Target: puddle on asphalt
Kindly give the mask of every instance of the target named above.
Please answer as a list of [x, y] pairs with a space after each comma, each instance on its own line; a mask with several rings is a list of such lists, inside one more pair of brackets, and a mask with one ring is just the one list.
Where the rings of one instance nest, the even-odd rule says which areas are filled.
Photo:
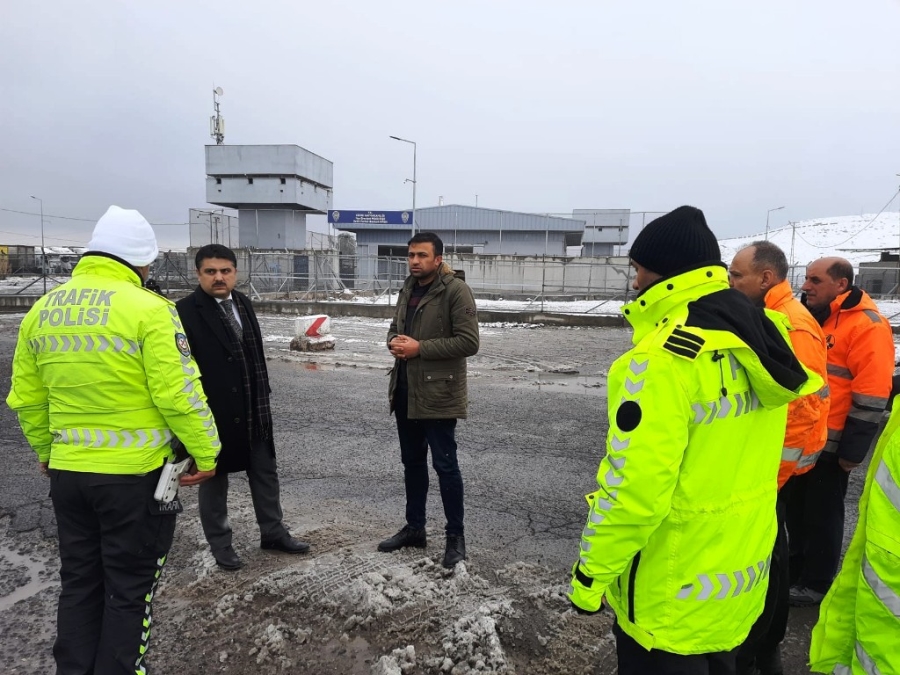
[[0, 597], [0, 612], [11, 609], [17, 603], [32, 597], [40, 592], [57, 584], [56, 579], [50, 580], [40, 580], [40, 573], [45, 567], [45, 563], [41, 561], [36, 561], [27, 556], [22, 555], [3, 546], [0, 550], [0, 569], [7, 569], [26, 568], [28, 573], [29, 581], [5, 596]]
[[606, 378], [602, 376], [564, 375], [543, 373], [536, 373], [530, 375], [513, 378], [513, 386], [526, 387], [533, 387], [543, 393], [562, 393], [579, 394], [602, 397], [606, 397], [608, 392]]

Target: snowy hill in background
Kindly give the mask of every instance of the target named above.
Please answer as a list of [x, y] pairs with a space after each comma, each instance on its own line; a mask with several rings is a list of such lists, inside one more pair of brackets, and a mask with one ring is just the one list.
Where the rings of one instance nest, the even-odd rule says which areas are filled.
[[[876, 214], [837, 217], [800, 221], [796, 223], [795, 233], [790, 226], [769, 230], [769, 240], [783, 249], [791, 264], [804, 266], [817, 258], [834, 255], [846, 258], [856, 267], [862, 262], [874, 262], [880, 259], [880, 251], [857, 251], [848, 249], [897, 249], [900, 244], [900, 212], [885, 212], [876, 218]], [[723, 260], [728, 264], [739, 249], [753, 242], [764, 238], [764, 232], [755, 235], [720, 240]]]

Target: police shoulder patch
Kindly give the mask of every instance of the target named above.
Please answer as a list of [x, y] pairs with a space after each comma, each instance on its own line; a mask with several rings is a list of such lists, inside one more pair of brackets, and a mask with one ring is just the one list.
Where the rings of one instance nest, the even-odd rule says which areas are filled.
[[639, 404], [635, 401], [624, 401], [619, 407], [616, 413], [616, 425], [622, 432], [630, 432], [637, 428], [641, 421], [642, 417], [642, 410]]
[[179, 332], [175, 334], [175, 339], [176, 345], [179, 351], [183, 356], [187, 357], [191, 355], [190, 345], [187, 338], [185, 334]]

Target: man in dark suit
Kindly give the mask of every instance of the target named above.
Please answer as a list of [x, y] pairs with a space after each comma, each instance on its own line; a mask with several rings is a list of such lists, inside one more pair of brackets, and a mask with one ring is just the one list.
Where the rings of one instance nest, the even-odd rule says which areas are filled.
[[249, 299], [234, 289], [237, 280], [236, 257], [232, 250], [219, 244], [211, 244], [198, 249], [195, 260], [199, 285], [194, 293], [176, 303], [191, 349], [200, 369], [202, 383], [218, 427], [222, 446], [215, 478], [201, 485], [198, 496], [201, 521], [206, 538], [219, 567], [228, 570], [237, 570], [243, 565], [232, 545], [232, 533], [227, 514], [228, 473], [246, 470], [255, 512], [261, 535], [261, 547], [291, 553], [306, 553], [310, 545], [294, 539], [284, 525], [272, 432], [272, 417], [269, 399], [270, 389], [259, 324]]

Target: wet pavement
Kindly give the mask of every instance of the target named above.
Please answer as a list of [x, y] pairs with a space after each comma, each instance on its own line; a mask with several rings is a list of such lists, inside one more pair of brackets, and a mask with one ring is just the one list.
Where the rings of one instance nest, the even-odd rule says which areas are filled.
[[[233, 476], [230, 503], [236, 548], [247, 564], [237, 575], [216, 570], [197, 523], [195, 491], [186, 490], [176, 540], [156, 603], [157, 619], [150, 659], [158, 673], [299, 673], [411, 673], [468, 672], [612, 675], [615, 671], [608, 613], [593, 617], [573, 616], [562, 597], [585, 518], [584, 494], [592, 490], [606, 430], [606, 373], [613, 360], [630, 346], [630, 332], [615, 328], [549, 328], [511, 324], [482, 326], [482, 351], [469, 362], [470, 417], [458, 426], [461, 468], [465, 479], [468, 565], [449, 577], [432, 565], [442, 554], [442, 513], [435, 480], [429, 499], [429, 549], [411, 554], [376, 554], [376, 543], [402, 526], [404, 497], [395, 426], [387, 408], [387, 375], [391, 360], [384, 343], [388, 322], [374, 319], [332, 319], [336, 350], [304, 354], [289, 351], [294, 319], [262, 316], [261, 323], [269, 356], [276, 440], [285, 517], [294, 534], [313, 543], [313, 554], [297, 558], [260, 552], [245, 476]], [[0, 488], [0, 673], [50, 672], [57, 569], [53, 520], [46, 485], [10, 411], [3, 405], [0, 434], [6, 461]], [[793, 611], [785, 651], [788, 674], [803, 674], [814, 610]], [[6, 396], [18, 317], [0, 317], [0, 394]], [[861, 481], [851, 480], [847, 528], [851, 530]], [[415, 656], [399, 650], [414, 646]]]

